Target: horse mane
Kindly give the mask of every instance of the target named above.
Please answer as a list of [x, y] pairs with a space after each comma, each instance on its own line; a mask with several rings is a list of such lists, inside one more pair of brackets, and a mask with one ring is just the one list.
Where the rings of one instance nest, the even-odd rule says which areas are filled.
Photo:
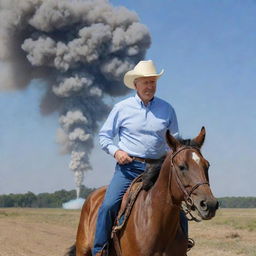
[[147, 191], [154, 185], [159, 175], [161, 169], [162, 163], [162, 162], [157, 163], [159, 164], [151, 164], [146, 166], [146, 169], [142, 177], [142, 180], [143, 184], [142, 188]]
[[[158, 163], [160, 164], [155, 164], [147, 165], [145, 172], [143, 175], [142, 179], [143, 181], [143, 186], [142, 188], [147, 191], [154, 185], [159, 175], [161, 168], [163, 162]], [[177, 139], [179, 143], [183, 146], [188, 146], [200, 148], [200, 145], [196, 143], [193, 139], [184, 139], [180, 137], [177, 138]]]

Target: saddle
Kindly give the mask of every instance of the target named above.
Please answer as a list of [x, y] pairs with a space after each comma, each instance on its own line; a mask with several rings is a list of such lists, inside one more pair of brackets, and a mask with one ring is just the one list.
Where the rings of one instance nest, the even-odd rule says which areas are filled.
[[113, 241], [113, 243], [117, 256], [121, 256], [122, 254], [119, 239], [119, 234], [120, 232], [123, 228], [128, 219], [134, 204], [138, 195], [142, 189], [143, 185], [142, 179], [143, 175], [142, 173], [140, 176], [139, 176], [133, 181], [123, 197], [120, 209], [117, 216], [115, 223], [112, 229], [111, 237]]
[[125, 224], [131, 212], [133, 206], [137, 198], [137, 197], [141, 190], [145, 190], [147, 191], [153, 186], [157, 179], [158, 178], [162, 163], [162, 161], [158, 161], [160, 162], [152, 164], [147, 164], [145, 172], [137, 177], [131, 184], [126, 192], [123, 197], [120, 209], [118, 213], [112, 233], [121, 230]]
[[133, 181], [128, 189], [124, 195], [122, 201], [121, 206], [116, 219], [115, 224], [112, 231], [112, 234], [121, 230], [125, 224], [131, 212], [133, 206], [135, 202], [138, 195], [142, 189], [143, 185], [142, 180], [143, 174], [142, 174], [139, 176]]
[[123, 197], [120, 209], [117, 216], [115, 223], [112, 229], [111, 237], [113, 240], [115, 249], [118, 256], [121, 256], [121, 250], [119, 242], [119, 238], [118, 236], [120, 231], [122, 230], [126, 223], [129, 217], [134, 204], [139, 194], [142, 190], [146, 190], [147, 191], [153, 186], [159, 175], [159, 172], [161, 168], [162, 162], [162, 161], [158, 162], [160, 163], [150, 164], [147, 165], [145, 173], [144, 173], [139, 176], [133, 181]]

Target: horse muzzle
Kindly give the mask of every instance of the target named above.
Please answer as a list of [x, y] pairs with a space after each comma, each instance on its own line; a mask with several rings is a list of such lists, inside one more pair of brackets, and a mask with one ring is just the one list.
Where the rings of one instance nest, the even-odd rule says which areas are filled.
[[208, 220], [214, 217], [217, 209], [219, 208], [219, 203], [215, 198], [213, 199], [195, 201], [195, 206], [199, 214], [203, 220]]

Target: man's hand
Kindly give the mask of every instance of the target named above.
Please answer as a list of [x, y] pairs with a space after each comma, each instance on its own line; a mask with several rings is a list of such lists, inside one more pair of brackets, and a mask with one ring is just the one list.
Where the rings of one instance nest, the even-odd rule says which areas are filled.
[[118, 163], [122, 165], [122, 164], [126, 164], [132, 162], [133, 160], [126, 152], [121, 150], [117, 150], [115, 153], [114, 157]]

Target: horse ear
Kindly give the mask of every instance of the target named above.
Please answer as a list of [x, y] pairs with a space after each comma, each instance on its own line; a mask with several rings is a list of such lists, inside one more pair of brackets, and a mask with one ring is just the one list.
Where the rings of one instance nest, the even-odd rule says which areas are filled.
[[176, 139], [175, 138], [175, 137], [171, 135], [169, 130], [167, 130], [166, 135], [166, 140], [170, 148], [174, 151], [178, 150], [177, 149], [180, 145], [179, 141]]
[[197, 145], [198, 145], [199, 148], [201, 148], [204, 142], [206, 133], [205, 127], [202, 127], [200, 132], [197, 137], [193, 139], [193, 142]]

